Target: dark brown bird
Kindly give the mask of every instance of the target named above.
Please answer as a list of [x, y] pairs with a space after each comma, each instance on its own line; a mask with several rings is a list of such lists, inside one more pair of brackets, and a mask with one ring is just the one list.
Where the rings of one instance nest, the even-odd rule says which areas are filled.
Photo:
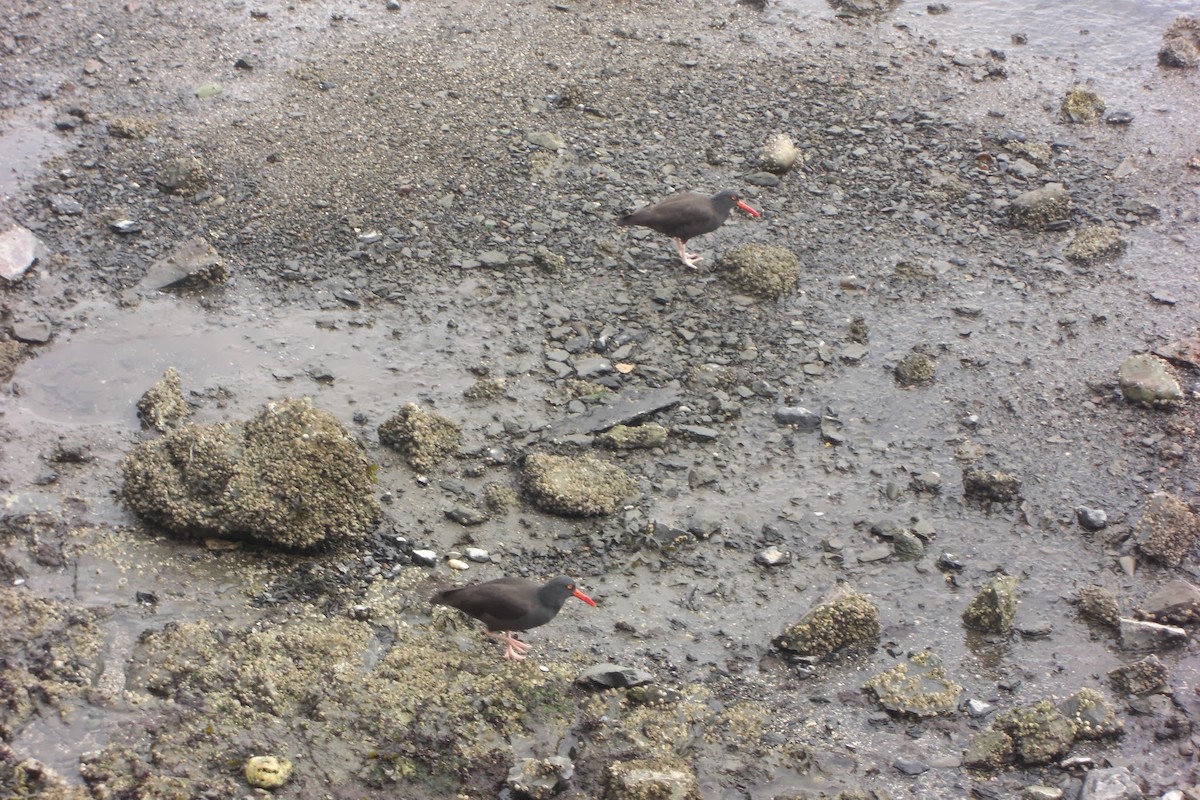
[[532, 646], [516, 638], [512, 632], [526, 630], [546, 624], [558, 614], [567, 599], [573, 596], [592, 606], [596, 606], [596, 602], [578, 589], [570, 577], [560, 576], [540, 585], [519, 578], [507, 577], [454, 589], [438, 591], [431, 598], [431, 603], [453, 607], [483, 622], [487, 626], [486, 636], [506, 643], [504, 658], [522, 661]]
[[725, 190], [711, 197], [689, 192], [674, 195], [656, 204], [645, 207], [624, 217], [618, 222], [618, 226], [639, 226], [649, 228], [673, 238], [679, 255], [684, 264], [694, 269], [701, 255], [686, 252], [685, 245], [690, 238], [714, 231], [723, 225], [734, 207], [738, 208], [754, 217], [759, 217], [760, 213], [741, 200], [737, 192], [733, 190]]

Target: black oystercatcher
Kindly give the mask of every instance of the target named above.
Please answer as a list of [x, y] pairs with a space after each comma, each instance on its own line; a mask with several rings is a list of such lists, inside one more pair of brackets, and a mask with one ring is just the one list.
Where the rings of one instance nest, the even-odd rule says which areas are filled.
[[735, 206], [754, 217], [759, 217], [760, 213], [741, 200], [737, 192], [733, 190], [726, 190], [710, 197], [690, 192], [674, 195], [658, 203], [641, 209], [624, 217], [618, 222], [618, 226], [639, 226], [649, 228], [672, 237], [676, 245], [677, 251], [684, 264], [694, 269], [701, 255], [686, 252], [685, 244], [690, 238], [717, 230], [724, 223]]
[[523, 660], [532, 646], [517, 639], [511, 632], [526, 630], [546, 624], [558, 614], [567, 599], [573, 596], [592, 606], [596, 606], [596, 602], [578, 589], [571, 578], [560, 576], [540, 585], [518, 578], [507, 577], [459, 588], [439, 591], [431, 597], [431, 603], [453, 607], [483, 622], [487, 627], [486, 635], [506, 644], [504, 657], [508, 659]]

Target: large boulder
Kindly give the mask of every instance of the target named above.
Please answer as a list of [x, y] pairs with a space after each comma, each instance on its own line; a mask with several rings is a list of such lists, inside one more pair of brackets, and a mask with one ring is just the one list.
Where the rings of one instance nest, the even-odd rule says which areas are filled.
[[137, 515], [170, 531], [186, 536], [249, 538], [301, 549], [342, 540], [362, 538], [371, 528], [380, 510], [374, 492], [374, 469], [359, 443], [331, 414], [314, 408], [309, 398], [272, 402], [249, 421], [185, 426], [161, 438], [138, 445], [124, 460], [123, 499]]

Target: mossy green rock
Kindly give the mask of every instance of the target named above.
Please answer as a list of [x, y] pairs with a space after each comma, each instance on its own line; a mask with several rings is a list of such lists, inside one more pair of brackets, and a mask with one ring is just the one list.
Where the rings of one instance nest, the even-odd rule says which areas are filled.
[[146, 520], [181, 535], [207, 537], [246, 537], [304, 550], [331, 541], [362, 538], [371, 528], [380, 510], [374, 494], [373, 468], [359, 443], [331, 414], [314, 408], [308, 397], [271, 403], [249, 421], [205, 425], [191, 424], [135, 448], [124, 460], [122, 497], [131, 509]]
[[845, 584], [841, 584], [828, 593], [817, 606], [798, 623], [790, 627], [773, 640], [777, 647], [810, 657], [823, 657], [845, 647], [877, 642], [881, 627], [878, 608], [864, 595], [857, 592]]
[[989, 634], [1006, 634], [1011, 631], [1017, 608], [1016, 590], [1019, 583], [1015, 577], [1003, 575], [992, 579], [971, 602], [961, 616], [967, 627]]
[[983, 501], [1010, 502], [1020, 498], [1021, 482], [1019, 477], [1013, 474], [999, 471], [991, 471], [975, 468], [964, 471], [963, 477], [963, 486], [964, 496]]
[[1061, 111], [1065, 120], [1074, 123], [1089, 123], [1097, 121], [1106, 108], [1105, 102], [1094, 92], [1080, 87], [1076, 87], [1068, 91], [1061, 104]]
[[545, 511], [566, 516], [597, 516], [613, 514], [619, 501], [633, 494], [637, 488], [636, 482], [622, 468], [589, 456], [574, 458], [537, 453], [526, 456], [523, 467], [523, 484], [533, 502]]
[[932, 382], [936, 373], [936, 361], [931, 357], [923, 353], [911, 352], [904, 356], [894, 369], [894, 375], [898, 383], [907, 386], [913, 386]]

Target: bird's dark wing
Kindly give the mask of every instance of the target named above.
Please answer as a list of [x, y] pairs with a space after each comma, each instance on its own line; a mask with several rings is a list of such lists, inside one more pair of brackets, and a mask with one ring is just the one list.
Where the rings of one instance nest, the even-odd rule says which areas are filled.
[[441, 603], [456, 608], [497, 630], [504, 630], [505, 621], [515, 622], [529, 615], [534, 610], [537, 586], [520, 578], [501, 578], [484, 583], [447, 591], [441, 594]]
[[691, 193], [685, 193], [670, 197], [660, 203], [641, 209], [623, 219], [622, 224], [643, 226], [659, 232], [686, 239], [714, 229], [710, 203], [707, 197]]

